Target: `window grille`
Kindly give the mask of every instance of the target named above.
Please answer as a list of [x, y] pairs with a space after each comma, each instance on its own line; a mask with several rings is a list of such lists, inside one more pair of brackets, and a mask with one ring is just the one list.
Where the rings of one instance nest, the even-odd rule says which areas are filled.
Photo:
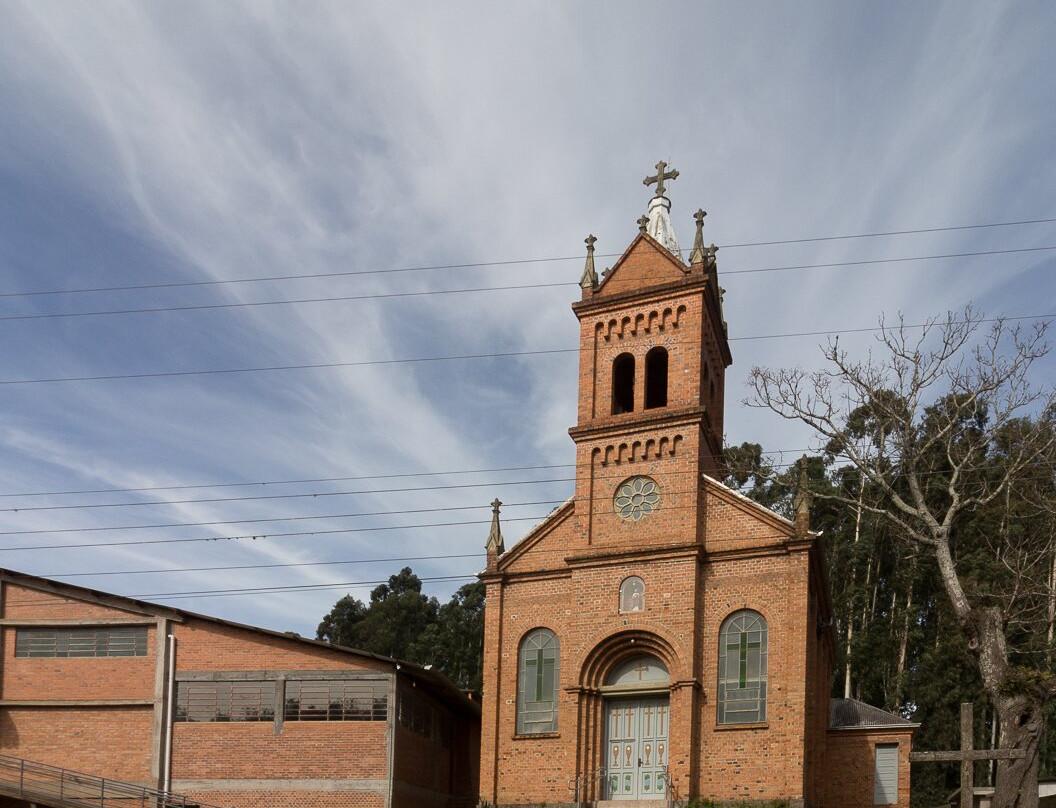
[[284, 715], [286, 721], [387, 721], [388, 692], [389, 684], [387, 680], [325, 680], [321, 681], [288, 681], [286, 685]]
[[175, 721], [194, 722], [253, 722], [274, 720], [275, 681], [248, 681], [228, 682], [204, 681], [200, 682], [177, 682]]
[[719, 724], [757, 723], [766, 721], [768, 638], [766, 621], [759, 613], [748, 610], [742, 610], [731, 614], [724, 622], [719, 633], [719, 666], [717, 707]]
[[559, 644], [556, 635], [548, 629], [537, 629], [526, 636], [520, 647], [518, 673], [517, 733], [522, 734], [557, 732], [557, 691], [559, 680]]
[[147, 656], [147, 626], [128, 627], [59, 628], [49, 629], [16, 629], [15, 657], [27, 658], [74, 658]]

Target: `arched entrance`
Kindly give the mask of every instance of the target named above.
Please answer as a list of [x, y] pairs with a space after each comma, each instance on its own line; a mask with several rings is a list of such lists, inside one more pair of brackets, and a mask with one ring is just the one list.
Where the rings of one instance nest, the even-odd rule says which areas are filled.
[[670, 674], [665, 664], [652, 654], [639, 654], [624, 660], [613, 667], [606, 677], [602, 688], [604, 723], [603, 798], [617, 800], [648, 800], [665, 798], [668, 772], [670, 708], [669, 696]]

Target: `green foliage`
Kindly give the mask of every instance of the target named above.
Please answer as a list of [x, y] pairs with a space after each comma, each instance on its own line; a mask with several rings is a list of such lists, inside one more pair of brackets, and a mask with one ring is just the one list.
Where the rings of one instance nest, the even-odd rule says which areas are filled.
[[341, 598], [319, 624], [317, 632], [318, 639], [424, 665], [432, 665], [464, 689], [477, 690], [481, 689], [484, 604], [484, 585], [477, 581], [461, 587], [447, 604], [440, 605], [437, 599], [422, 594], [422, 582], [408, 566], [371, 592], [368, 606], [350, 595]]

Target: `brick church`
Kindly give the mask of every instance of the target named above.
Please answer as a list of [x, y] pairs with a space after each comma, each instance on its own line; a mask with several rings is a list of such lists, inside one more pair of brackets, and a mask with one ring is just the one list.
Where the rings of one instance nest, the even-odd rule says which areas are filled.
[[877, 805], [909, 806], [909, 746], [915, 724], [854, 700], [829, 698], [834, 655], [829, 598], [821, 538], [809, 530], [809, 501], [803, 492], [793, 521], [766, 509], [721, 484], [725, 371], [732, 364], [714, 247], [703, 244], [703, 211], [697, 211], [695, 241], [686, 264], [676, 240], [664, 185], [678, 175], [661, 162], [646, 183], [658, 186], [637, 234], [615, 265], [599, 279], [593, 263], [594, 237], [588, 237], [581, 300], [571, 306], [580, 324], [578, 423], [569, 430], [576, 449], [575, 494], [508, 550], [503, 544], [496, 505], [483, 579], [487, 587], [480, 787], [482, 798], [495, 806], [608, 804], [652, 806], [697, 797], [721, 803], [847, 808]]

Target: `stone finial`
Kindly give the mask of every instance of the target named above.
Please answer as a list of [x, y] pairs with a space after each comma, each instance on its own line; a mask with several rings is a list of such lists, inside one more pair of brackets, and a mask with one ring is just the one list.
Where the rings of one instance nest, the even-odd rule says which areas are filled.
[[497, 498], [491, 503], [493, 512], [491, 528], [486, 543], [487, 562], [489, 568], [493, 567], [499, 556], [504, 553], [505, 549], [499, 519], [501, 501]]
[[665, 180], [673, 180], [677, 178], [679, 174], [678, 170], [664, 171], [668, 167], [668, 163], [661, 161], [655, 165], [657, 172], [654, 176], [647, 176], [642, 183], [648, 186], [655, 183], [657, 186], [655, 197], [664, 197], [664, 184]]
[[706, 253], [703, 242], [703, 219], [707, 214], [703, 209], [699, 209], [694, 215], [696, 222], [696, 230], [694, 242], [690, 257], [690, 263], [692, 266], [705, 263]]
[[809, 531], [812, 496], [809, 490], [809, 485], [807, 467], [807, 458], [805, 454], [798, 462], [799, 470], [799, 477], [795, 496], [793, 501], [795, 514], [794, 521], [796, 532], [801, 535], [806, 535]]
[[645, 233], [650, 220], [647, 216], [643, 215], [637, 221], [639, 228], [640, 232]]
[[719, 248], [713, 243], [704, 251], [705, 255], [705, 268], [709, 270], [714, 270], [717, 266], [717, 260], [716, 255]]
[[591, 233], [585, 240], [587, 247], [587, 253], [584, 270], [580, 282], [580, 286], [585, 290], [593, 290], [597, 288], [599, 282], [594, 263], [594, 245], [597, 240]]

